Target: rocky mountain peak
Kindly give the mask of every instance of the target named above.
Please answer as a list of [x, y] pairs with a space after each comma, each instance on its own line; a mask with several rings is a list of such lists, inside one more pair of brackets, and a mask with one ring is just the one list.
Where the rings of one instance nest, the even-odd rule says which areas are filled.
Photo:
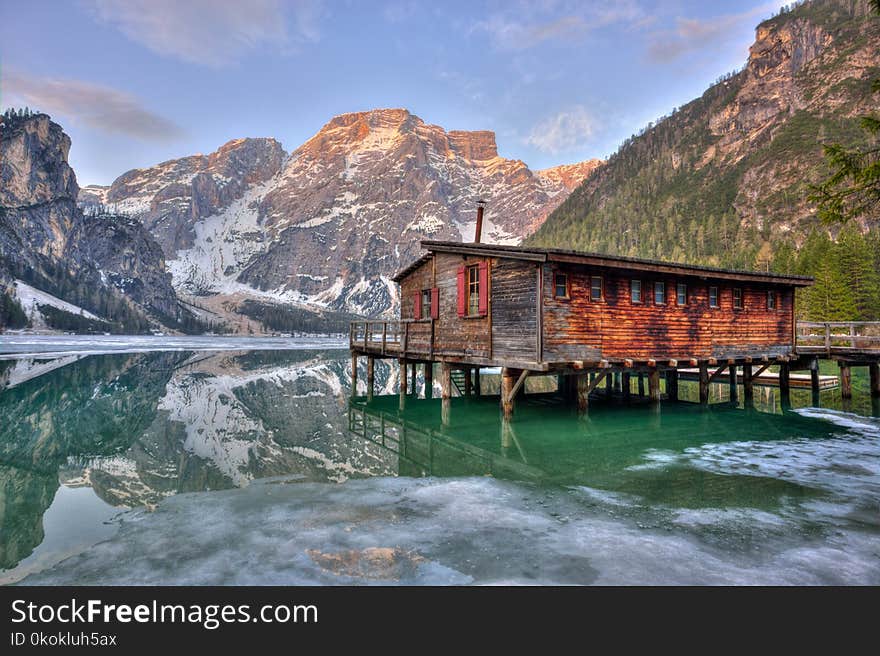
[[491, 131], [449, 131], [447, 135], [449, 142], [450, 150], [463, 158], [474, 161], [488, 160], [498, 157], [495, 133]]

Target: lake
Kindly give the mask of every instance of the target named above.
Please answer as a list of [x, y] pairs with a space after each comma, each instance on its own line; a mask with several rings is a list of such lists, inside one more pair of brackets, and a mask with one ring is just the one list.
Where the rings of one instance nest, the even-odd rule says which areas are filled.
[[[497, 397], [453, 398], [450, 426], [441, 425], [439, 400], [409, 398], [404, 412], [398, 412], [397, 368], [377, 361], [375, 399], [351, 398], [350, 357], [334, 339], [3, 337], [0, 384], [0, 583], [36, 584], [879, 584], [880, 574], [880, 407], [868, 397], [864, 371], [854, 370], [854, 399], [844, 405], [836, 389], [821, 392], [820, 407], [810, 407], [810, 391], [792, 390], [793, 411], [783, 413], [773, 388], [756, 388], [756, 409], [717, 404], [705, 409], [689, 402], [650, 404], [595, 400], [584, 418], [537, 383], [510, 423], [501, 422]], [[482, 376], [486, 390], [498, 385], [491, 375]], [[689, 398], [691, 383], [681, 382], [682, 398]], [[724, 386], [712, 389], [716, 400], [724, 400]]]

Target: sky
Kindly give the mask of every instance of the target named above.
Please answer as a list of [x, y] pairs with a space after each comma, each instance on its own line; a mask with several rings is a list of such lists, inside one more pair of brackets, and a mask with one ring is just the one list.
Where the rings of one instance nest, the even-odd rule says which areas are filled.
[[191, 154], [212, 152], [228, 140], [243, 137], [275, 137], [289, 153], [338, 113], [400, 106], [445, 129], [494, 130], [501, 156], [524, 160], [533, 170], [610, 155], [632, 133], [699, 95], [720, 76], [744, 65], [756, 25], [787, 3], [771, 0], [633, 0], [435, 1], [391, 0], [0, 0], [0, 108], [28, 106], [49, 113], [72, 138], [70, 160], [80, 184], [109, 184], [123, 172]]

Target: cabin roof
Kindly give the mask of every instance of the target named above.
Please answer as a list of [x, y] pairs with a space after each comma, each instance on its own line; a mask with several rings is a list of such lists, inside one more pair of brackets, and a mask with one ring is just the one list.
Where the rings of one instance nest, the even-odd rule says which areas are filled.
[[392, 280], [399, 282], [431, 257], [431, 253], [449, 253], [467, 255], [486, 256], [538, 262], [555, 262], [581, 264], [611, 268], [639, 270], [649, 272], [723, 279], [763, 282], [799, 286], [810, 286], [814, 278], [806, 276], [737, 270], [656, 260], [609, 255], [572, 250], [471, 243], [423, 240], [420, 245], [427, 252], [395, 275]]

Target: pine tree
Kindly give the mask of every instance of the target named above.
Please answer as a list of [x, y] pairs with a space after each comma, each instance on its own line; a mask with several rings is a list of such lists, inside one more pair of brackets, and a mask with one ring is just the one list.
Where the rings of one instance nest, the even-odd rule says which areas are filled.
[[880, 315], [880, 274], [875, 265], [875, 256], [869, 249], [868, 242], [859, 228], [854, 225], [848, 225], [840, 232], [835, 250], [837, 255], [837, 265], [850, 291], [856, 307], [856, 314], [852, 317], [857, 320], [876, 320]]

